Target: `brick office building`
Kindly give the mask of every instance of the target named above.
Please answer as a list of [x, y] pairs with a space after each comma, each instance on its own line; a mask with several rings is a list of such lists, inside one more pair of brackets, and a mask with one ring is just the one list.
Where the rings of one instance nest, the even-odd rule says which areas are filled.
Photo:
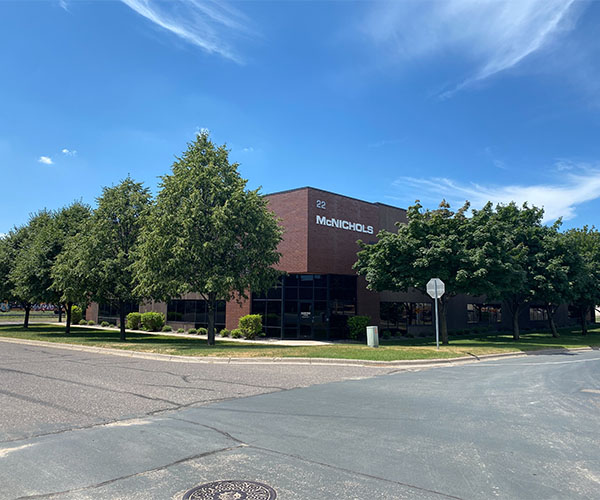
[[[216, 322], [217, 328], [235, 329], [240, 317], [250, 313], [262, 315], [265, 332], [269, 337], [305, 339], [334, 339], [347, 337], [346, 320], [351, 315], [366, 315], [383, 330], [416, 334], [432, 332], [432, 302], [430, 297], [417, 291], [402, 293], [384, 292], [378, 293], [367, 290], [365, 278], [357, 275], [352, 268], [359, 248], [356, 240], [375, 242], [377, 233], [382, 229], [396, 231], [396, 222], [406, 222], [406, 210], [381, 203], [372, 203], [309, 187], [268, 194], [269, 206], [281, 220], [285, 235], [278, 249], [282, 255], [278, 268], [286, 273], [275, 287], [263, 294], [251, 293], [250, 298], [241, 304], [235, 301], [218, 303]], [[510, 328], [510, 317], [502, 314], [501, 304], [487, 304], [484, 299], [462, 295], [451, 299], [448, 309], [448, 328], [453, 330], [477, 327]], [[199, 294], [188, 294], [180, 299], [165, 303], [150, 303], [139, 307], [140, 311], [154, 310], [165, 313], [168, 322], [176, 329], [207, 326], [206, 305]], [[532, 306], [522, 312], [521, 323], [523, 327], [546, 327], [546, 314], [543, 308]], [[115, 322], [117, 314], [110, 306], [93, 304], [88, 310], [87, 317], [96, 321]], [[562, 306], [556, 314], [557, 325], [570, 322], [567, 306]], [[138, 310], [137, 305], [131, 304], [131, 310]]]

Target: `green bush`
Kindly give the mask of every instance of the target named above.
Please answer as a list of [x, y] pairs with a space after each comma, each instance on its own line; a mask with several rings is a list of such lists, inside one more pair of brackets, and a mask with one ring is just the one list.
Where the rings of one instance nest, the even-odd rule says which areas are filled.
[[238, 323], [238, 327], [245, 339], [254, 339], [261, 334], [262, 330], [262, 318], [260, 314], [250, 314], [252, 315], [247, 315], [240, 318]]
[[188, 330], [188, 334], [197, 334], [197, 330], [194, 328], [192, 328]]
[[366, 336], [366, 328], [370, 323], [372, 319], [368, 316], [362, 316], [358, 315], [356, 316], [349, 317], [347, 322], [350, 332], [350, 338], [354, 340], [363, 340]]
[[73, 305], [71, 309], [71, 324], [79, 324], [83, 317], [83, 313], [81, 307], [77, 306], [78, 305]]
[[219, 332], [221, 337], [228, 337], [232, 334], [231, 333], [228, 329], [224, 328]]
[[239, 338], [243, 337], [243, 332], [239, 329], [235, 329], [231, 331], [231, 337], [234, 338]]
[[102, 321], [100, 324], [101, 327], [108, 327], [110, 326], [109, 322], [106, 321]]
[[166, 325], [162, 327], [161, 331], [164, 332], [172, 332], [173, 330], [171, 326], [170, 325]]
[[79, 325], [87, 325], [87, 321], [85, 319], [81, 319], [79, 322]]
[[126, 317], [126, 327], [129, 329], [135, 330], [139, 330], [141, 325], [141, 320], [142, 314], [138, 312], [130, 312]]
[[200, 335], [207, 335], [208, 333], [208, 332], [207, 328], [205, 328], [201, 327], [197, 329], [197, 333]]
[[108, 326], [111, 328], [117, 328], [117, 327], [116, 323], [110, 323]]
[[95, 324], [96, 323], [92, 320], [88, 320], [90, 321], [87, 321], [87, 325], [90, 326], [94, 326]]
[[177, 333], [185, 333], [185, 332], [184, 328], [178, 328], [177, 331]]
[[384, 330], [382, 333], [382, 339], [384, 340], [388, 340], [392, 338], [392, 333], [388, 330]]
[[141, 324], [144, 330], [153, 332], [160, 331], [165, 324], [165, 318], [163, 314], [156, 312], [146, 312], [141, 314]]

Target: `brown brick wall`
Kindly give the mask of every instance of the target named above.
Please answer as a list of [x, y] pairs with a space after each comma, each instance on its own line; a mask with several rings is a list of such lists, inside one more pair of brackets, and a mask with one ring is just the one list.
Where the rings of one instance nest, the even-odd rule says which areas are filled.
[[278, 248], [282, 255], [277, 269], [293, 273], [307, 273], [308, 251], [307, 217], [306, 215], [308, 191], [307, 189], [273, 194], [265, 196], [269, 199], [269, 207], [281, 220], [280, 224], [284, 227], [283, 239]]
[[227, 301], [226, 308], [226, 328], [230, 330], [236, 329], [238, 325], [239, 318], [248, 314], [250, 314], [251, 303], [250, 300], [242, 300], [241, 304], [235, 300]]

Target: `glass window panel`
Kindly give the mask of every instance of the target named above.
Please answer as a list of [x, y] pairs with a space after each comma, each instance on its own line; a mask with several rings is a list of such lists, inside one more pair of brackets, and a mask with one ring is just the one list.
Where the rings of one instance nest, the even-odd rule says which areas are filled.
[[299, 297], [300, 299], [311, 300], [313, 299], [313, 289], [311, 288], [300, 288], [299, 291]]
[[314, 275], [300, 275], [300, 287], [312, 287], [313, 285], [314, 279]]
[[326, 300], [327, 298], [327, 289], [325, 288], [316, 288], [314, 291], [314, 296], [315, 300]]
[[267, 301], [266, 315], [264, 317], [264, 324], [268, 326], [281, 326], [281, 301]]
[[283, 337], [286, 338], [297, 338], [298, 336], [298, 332], [297, 328], [293, 328], [286, 327], [284, 330]]
[[267, 294], [267, 298], [270, 299], [281, 299], [282, 295], [282, 289], [279, 287], [275, 288], [272, 288], [268, 290]]
[[323, 288], [327, 287], [327, 275], [314, 275], [314, 286]]
[[287, 287], [297, 287], [299, 282], [299, 275], [297, 274], [291, 274], [284, 277], [284, 285]]
[[297, 299], [298, 297], [298, 289], [296, 288], [286, 288], [285, 291], [285, 299]]

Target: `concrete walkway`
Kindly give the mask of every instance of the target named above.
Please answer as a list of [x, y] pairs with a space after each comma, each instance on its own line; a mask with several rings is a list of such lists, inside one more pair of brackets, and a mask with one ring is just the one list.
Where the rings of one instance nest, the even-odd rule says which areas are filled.
[[[217, 340], [225, 340], [229, 342], [234, 342], [254, 344], [261, 344], [285, 346], [309, 346], [332, 345], [335, 343], [331, 342], [312, 340], [285, 340], [274, 338], [267, 338], [265, 337], [254, 340], [239, 339], [228, 337], [222, 337], [217, 334], [216, 337]], [[151, 332], [140, 330], [134, 330], [126, 329], [126, 333], [131, 333], [152, 335], [169, 336], [197, 339], [207, 339], [206, 335], [193, 334], [172, 332]], [[112, 327], [103, 327], [99, 325], [80, 325], [72, 325], [73, 327], [93, 329], [95, 330], [118, 331], [118, 328]], [[65, 326], [65, 322], [51, 322], [53, 323], [34, 321], [30, 321], [30, 325], [37, 324], [45, 324]], [[19, 325], [23, 322], [0, 322], [0, 325]]]

